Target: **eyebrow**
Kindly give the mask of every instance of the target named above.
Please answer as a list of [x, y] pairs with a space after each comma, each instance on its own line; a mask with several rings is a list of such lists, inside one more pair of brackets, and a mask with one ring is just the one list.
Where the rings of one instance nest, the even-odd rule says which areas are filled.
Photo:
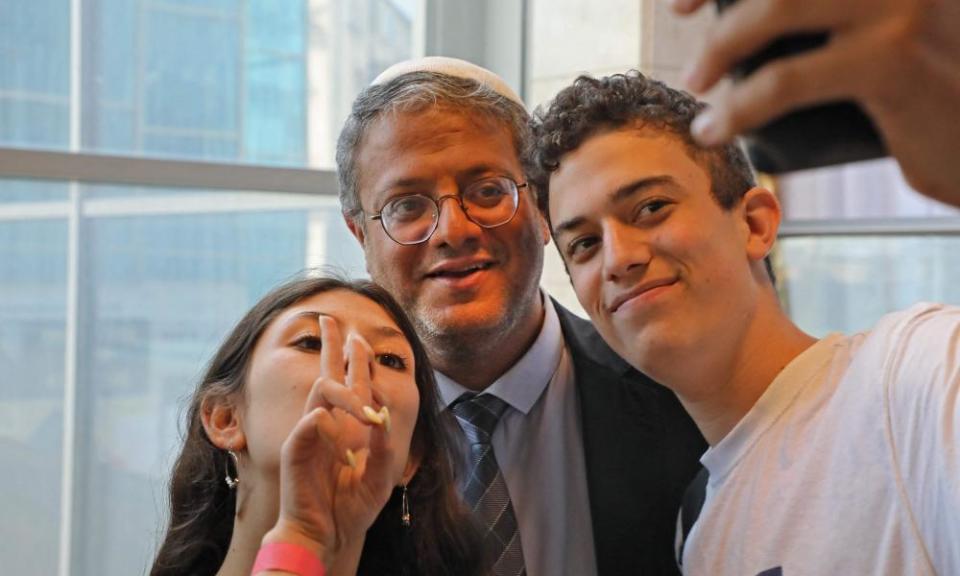
[[462, 175], [470, 179], [476, 180], [482, 175], [486, 175], [490, 177], [499, 176], [505, 176], [513, 179], [517, 178], [504, 166], [496, 166], [489, 164], [479, 164], [462, 173]]
[[[400, 338], [407, 342], [405, 334], [397, 328], [386, 325], [376, 325], [369, 328], [375, 335], [382, 339], [396, 338]], [[313, 311], [302, 311], [292, 315], [289, 322], [305, 318], [318, 320], [322, 316], [331, 318], [339, 323], [338, 319], [331, 315]]]
[[[513, 179], [517, 178], [505, 167], [498, 167], [491, 164], [484, 163], [470, 167], [470, 168], [457, 174], [456, 179], [459, 181], [465, 180], [472, 181], [478, 179], [481, 175], [488, 174], [491, 176], [505, 176]], [[384, 186], [380, 192], [381, 195], [388, 193], [393, 190], [400, 188], [420, 187], [426, 185], [431, 184], [435, 181], [430, 178], [401, 178], [390, 182]]]
[[393, 327], [385, 325], [378, 325], [371, 328], [375, 335], [376, 335], [383, 339], [399, 338], [407, 342], [406, 336], [399, 330]]
[[[639, 179], [626, 184], [616, 189], [610, 193], [608, 199], [610, 203], [616, 203], [650, 189], [666, 185], [675, 185], [676, 181], [671, 175], [659, 175]], [[586, 223], [587, 219], [582, 216], [577, 216], [564, 221], [554, 227], [554, 235], [559, 236], [564, 233], [577, 228]]]

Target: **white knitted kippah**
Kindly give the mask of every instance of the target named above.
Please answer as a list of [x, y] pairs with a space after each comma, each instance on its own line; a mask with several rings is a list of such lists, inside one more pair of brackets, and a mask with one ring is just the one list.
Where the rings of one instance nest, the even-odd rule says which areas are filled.
[[519, 97], [501, 77], [486, 69], [464, 60], [448, 57], [432, 56], [400, 62], [391, 66], [385, 70], [374, 79], [371, 85], [382, 84], [402, 75], [413, 72], [434, 72], [461, 78], [471, 79], [494, 90], [502, 96], [511, 100], [525, 108], [523, 101]]

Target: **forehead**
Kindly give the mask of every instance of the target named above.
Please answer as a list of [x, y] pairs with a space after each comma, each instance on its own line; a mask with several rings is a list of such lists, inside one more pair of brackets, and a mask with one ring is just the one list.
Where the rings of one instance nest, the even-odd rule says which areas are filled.
[[708, 173], [691, 155], [687, 146], [679, 137], [669, 133], [646, 128], [631, 127], [598, 133], [588, 138], [576, 149], [562, 157], [559, 168], [550, 175], [550, 212], [554, 220], [564, 212], [598, 202], [606, 202], [617, 189], [641, 179], [668, 176], [682, 188], [691, 192], [710, 193], [710, 179]]
[[589, 137], [576, 149], [563, 156], [558, 169], [552, 175], [551, 183], [556, 179], [562, 182], [566, 181], [565, 176], [575, 172], [578, 177], [590, 176], [594, 180], [601, 182], [607, 177], [614, 178], [627, 174], [643, 176], [669, 172], [677, 178], [694, 178], [705, 173], [699, 163], [692, 157], [686, 144], [677, 135], [648, 128], [630, 128], [602, 132]]
[[271, 325], [270, 329], [278, 329], [304, 318], [312, 318], [303, 314], [313, 312], [334, 318], [343, 332], [350, 330], [361, 332], [361, 334], [371, 332], [383, 327], [392, 328], [399, 332], [399, 327], [389, 314], [377, 303], [366, 297], [346, 289], [335, 289], [308, 297], [285, 309]]
[[455, 110], [448, 106], [432, 106], [424, 110], [384, 113], [367, 128], [359, 148], [357, 166], [361, 191], [380, 189], [395, 181], [414, 178], [431, 179], [466, 174], [478, 168], [484, 168], [519, 176], [520, 162], [510, 129], [505, 122], [479, 114]]

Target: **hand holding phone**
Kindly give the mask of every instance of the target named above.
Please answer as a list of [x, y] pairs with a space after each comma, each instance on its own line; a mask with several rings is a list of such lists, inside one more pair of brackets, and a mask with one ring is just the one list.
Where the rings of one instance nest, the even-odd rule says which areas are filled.
[[[730, 71], [740, 78], [728, 96], [693, 124], [694, 136], [704, 144], [720, 143], [739, 133], [754, 131], [791, 112], [847, 101], [833, 119], [809, 124], [803, 119], [787, 121], [787, 138], [797, 140], [794, 147], [812, 148], [829, 147], [831, 142], [813, 140], [823, 131], [850, 124], [863, 126], [854, 110], [867, 115], [886, 150], [898, 160], [910, 184], [926, 195], [960, 206], [960, 162], [955, 161], [960, 145], [960, 33], [960, 2], [951, 0], [721, 0], [724, 9], [687, 73], [687, 87], [696, 92], [706, 91]], [[670, 0], [676, 12], [683, 14], [700, 10], [708, 0]], [[859, 146], [853, 138], [846, 159], [871, 155], [870, 143]], [[793, 169], [819, 163], [802, 159], [802, 149], [798, 160], [786, 160]], [[764, 158], [756, 158], [761, 170], [782, 171], [775, 166], [763, 166]], [[748, 134], [748, 141], [759, 142]]]

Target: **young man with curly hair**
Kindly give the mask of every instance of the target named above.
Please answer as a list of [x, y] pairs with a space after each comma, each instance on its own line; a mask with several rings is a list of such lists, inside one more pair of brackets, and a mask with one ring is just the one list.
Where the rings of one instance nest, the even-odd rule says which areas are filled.
[[871, 331], [851, 336], [832, 334], [819, 340], [801, 331], [781, 308], [765, 260], [776, 239], [782, 209], [773, 193], [755, 185], [747, 161], [735, 144], [703, 149], [689, 138], [689, 124], [703, 106], [687, 95], [634, 72], [600, 79], [581, 77], [534, 117], [535, 143], [528, 157], [542, 207], [579, 299], [606, 342], [634, 366], [675, 392], [712, 447], [701, 459], [709, 474], [705, 503], [683, 550], [682, 565], [688, 574], [960, 574], [960, 314], [960, 308], [922, 303], [882, 318]]

